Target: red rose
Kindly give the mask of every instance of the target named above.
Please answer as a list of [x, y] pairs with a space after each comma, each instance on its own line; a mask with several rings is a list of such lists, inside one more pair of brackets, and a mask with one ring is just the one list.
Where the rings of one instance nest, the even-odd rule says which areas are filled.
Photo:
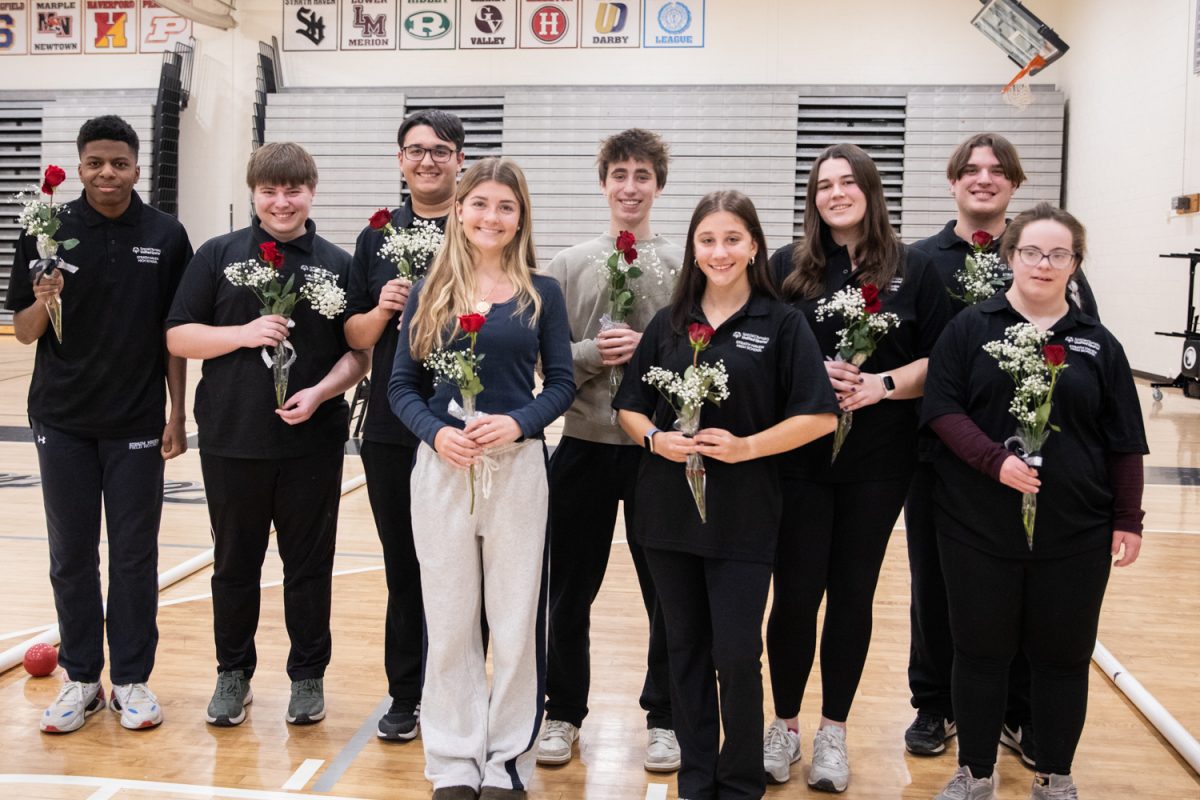
[[1065, 347], [1061, 345], [1045, 345], [1043, 348], [1043, 354], [1047, 364], [1053, 367], [1062, 366], [1065, 362], [1066, 354]]
[[878, 287], [873, 284], [866, 284], [861, 287], [861, 294], [865, 303], [865, 312], [868, 314], [877, 314], [881, 310], [882, 304], [879, 298], [879, 292]]
[[283, 254], [278, 251], [277, 243], [271, 241], [260, 243], [260, 256], [262, 260], [277, 269], [281, 268], [284, 262]]
[[391, 222], [391, 212], [387, 209], [379, 209], [369, 218], [369, 225], [372, 229], [379, 230], [385, 229]]
[[633, 233], [621, 230], [616, 240], [616, 249], [620, 251], [624, 252], [630, 249], [635, 245], [636, 239]]
[[472, 314], [460, 315], [458, 318], [459, 327], [467, 334], [472, 334], [478, 332], [486, 322], [486, 318], [483, 314], [473, 313]]
[[985, 230], [976, 230], [971, 237], [972, 244], [979, 248], [985, 248], [991, 245], [993, 241], [993, 236]]
[[711, 326], [703, 323], [692, 323], [688, 328], [688, 334], [691, 344], [698, 349], [702, 349], [708, 346], [715, 331]]
[[41, 190], [44, 194], [52, 195], [54, 189], [65, 181], [66, 175], [65, 171], [60, 167], [56, 165], [48, 165], [44, 173], [44, 178]]
[[623, 257], [627, 264], [631, 264], [638, 258], [638, 253], [636, 249], [631, 246], [623, 251]]

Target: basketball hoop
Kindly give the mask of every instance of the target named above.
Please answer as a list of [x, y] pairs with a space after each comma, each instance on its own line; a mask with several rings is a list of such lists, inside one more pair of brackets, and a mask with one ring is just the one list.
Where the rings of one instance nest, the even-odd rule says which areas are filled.
[[231, 13], [236, 10], [236, 0], [156, 0], [157, 4], [177, 14], [200, 24], [221, 29], [231, 29], [238, 25]]
[[1028, 76], [1031, 72], [1035, 73], [1045, 67], [1047, 62], [1041, 55], [1034, 55], [1032, 59], [1023, 67], [1001, 91], [1005, 103], [1017, 109], [1022, 111], [1030, 106], [1033, 102], [1033, 97], [1031, 89], [1027, 81], [1021, 80]]

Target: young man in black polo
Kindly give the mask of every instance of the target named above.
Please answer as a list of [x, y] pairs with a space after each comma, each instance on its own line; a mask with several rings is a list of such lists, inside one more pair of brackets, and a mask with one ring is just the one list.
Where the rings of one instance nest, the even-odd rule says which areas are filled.
[[[292, 681], [287, 721], [294, 724], [313, 723], [325, 718], [323, 676], [331, 654], [330, 613], [332, 572], [345, 440], [348, 434], [349, 410], [343, 394], [367, 372], [368, 354], [347, 347], [340, 314], [330, 320], [306, 302], [298, 303], [290, 317], [260, 313], [261, 303], [248, 287], [233, 285], [224, 273], [230, 264], [257, 260], [264, 249], [283, 257], [275, 266], [281, 283], [293, 277], [298, 291], [318, 268], [334, 274], [338, 287], [346, 287], [350, 255], [317, 234], [309, 215], [317, 181], [316, 165], [306, 151], [294, 143], [271, 143], [256, 150], [246, 170], [255, 213], [251, 226], [210, 240], [200, 247], [181, 285], [167, 321], [167, 341], [172, 354], [205, 361], [195, 400], [201, 463], [214, 539], [213, 612], [218, 668], [217, 686], [206, 713], [207, 722], [222, 727], [243, 722], [257, 660], [254, 639], [259, 617], [261, 568], [273, 522], [284, 571], [283, 594], [286, 624], [291, 644], [286, 670]], [[282, 407], [276, 409], [276, 388], [268, 352], [286, 340], [295, 354]]]
[[[418, 717], [422, 683], [423, 611], [419, 566], [413, 542], [409, 481], [418, 439], [401, 424], [390, 408], [387, 393], [396, 347], [399, 321], [413, 281], [400, 277], [395, 262], [379, 253], [387, 235], [374, 226], [367, 226], [358, 237], [350, 273], [345, 326], [346, 339], [352, 348], [373, 349], [370, 389], [361, 453], [370, 503], [383, 550], [388, 590], [384, 660], [392, 706], [378, 721], [377, 737], [388, 740], [411, 740], [419, 733]], [[397, 232], [426, 225], [444, 233], [446, 217], [454, 207], [457, 177], [464, 160], [465, 130], [457, 115], [435, 109], [409, 114], [398, 130], [398, 162], [411, 196], [391, 214], [390, 223]], [[410, 264], [414, 281], [424, 274], [434, 255], [427, 252], [420, 263]]]
[[[105, 510], [109, 548], [107, 624], [113, 709], [126, 729], [150, 728], [163, 722], [162, 711], [147, 684], [157, 652], [157, 562], [165, 461], [185, 452], [185, 360], [168, 356], [163, 340], [163, 323], [193, 249], [180, 222], [144, 204], [134, 187], [139, 176], [137, 134], [124, 120], [112, 115], [93, 118], [81, 127], [77, 140], [83, 196], [60, 207], [57, 241], [80, 240], [76, 248], [58, 253], [77, 270], [64, 277], [62, 268], [38, 278], [30, 270], [39, 258], [35, 238], [23, 233], [18, 241], [6, 307], [14, 312], [15, 337], [24, 344], [38, 343], [29, 397], [29, 416], [38, 453], [51, 559], [51, 578], [61, 636], [60, 661], [67, 675], [64, 687], [42, 716], [41, 729], [52, 734], [74, 731], [106, 703], [101, 681], [106, 618], [98, 564], [101, 504]], [[46, 303], [62, 300], [63, 341], [51, 329]], [[169, 393], [172, 405], [164, 428], [164, 403]]]
[[[632, 529], [634, 491], [641, 452], [614, 422], [609, 375], [630, 361], [648, 321], [669, 302], [682, 259], [682, 247], [654, 234], [650, 218], [653, 203], [666, 185], [669, 158], [667, 147], [656, 133], [632, 128], [606, 139], [598, 156], [600, 187], [611, 210], [608, 232], [560, 252], [546, 270], [561, 283], [568, 308], [577, 396], [564, 418], [564, 434], [550, 462], [550, 606], [546, 716], [536, 754], [539, 765], [560, 765], [569, 762], [586, 713], [590, 681], [590, 608], [602, 584], [610, 554], [618, 504], [623, 502], [627, 536]], [[630, 538], [629, 544], [649, 620], [648, 667], [640, 701], [647, 714], [648, 739], [643, 766], [650, 771], [667, 772], [679, 769], [680, 753], [672, 720], [665, 624], [642, 548]], [[633, 233], [642, 277], [629, 281], [636, 298], [625, 325], [602, 329], [601, 319], [609, 310], [609, 291], [601, 269], [611, 254], [621, 231]]]
[[[929, 434], [922, 434], [918, 463], [904, 508], [911, 576], [909, 684], [917, 717], [905, 732], [906, 749], [917, 755], [935, 755], [946, 751], [946, 740], [956, 733], [950, 691], [953, 644], [950, 632], [945, 587], [940, 566], [934, 518], [932, 461], [936, 438]], [[987, 233], [991, 241], [986, 250], [996, 253], [1007, 224], [1007, 210], [1013, 195], [1026, 180], [1016, 148], [1003, 135], [982, 132], [966, 139], [952, 152], [947, 165], [947, 177], [958, 213], [940, 232], [911, 245], [930, 256], [941, 279], [954, 295], [964, 295], [958, 276], [973, 249], [972, 238], [979, 230]], [[1034, 743], [1030, 722], [1028, 663], [1022, 654], [1014, 663], [1010, 676], [1009, 710], [1001, 742], [1015, 750], [1030, 768], [1034, 763]], [[1098, 319], [1095, 298], [1082, 273], [1078, 273], [1069, 287], [1074, 303]], [[955, 313], [965, 307], [963, 300], [953, 299]], [[1005, 266], [1003, 280], [1011, 281], [1011, 273]]]

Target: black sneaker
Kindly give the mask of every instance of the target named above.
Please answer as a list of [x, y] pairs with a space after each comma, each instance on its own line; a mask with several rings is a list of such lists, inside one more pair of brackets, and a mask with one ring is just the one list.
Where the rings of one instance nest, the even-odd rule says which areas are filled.
[[956, 735], [956, 723], [934, 713], [918, 711], [916, 718], [906, 731], [904, 735], [906, 750], [914, 755], [927, 756], [937, 755], [945, 752], [947, 740]]
[[1036, 765], [1036, 743], [1030, 721], [1026, 721], [1015, 725], [1007, 723], [1003, 725], [999, 742], [1010, 749], [1018, 755], [1022, 763], [1030, 769], [1034, 769]]
[[401, 706], [394, 700], [388, 711], [379, 719], [377, 731], [378, 738], [393, 741], [406, 741], [411, 740], [419, 734], [419, 707], [408, 709]]

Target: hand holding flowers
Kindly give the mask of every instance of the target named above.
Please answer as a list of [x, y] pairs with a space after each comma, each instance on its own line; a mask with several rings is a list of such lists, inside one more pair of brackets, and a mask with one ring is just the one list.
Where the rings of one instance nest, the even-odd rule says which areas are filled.
[[[699, 364], [699, 354], [708, 348], [715, 333], [714, 329], [704, 323], [694, 323], [688, 327], [688, 338], [693, 354], [692, 365], [685, 370], [682, 376], [660, 367], [653, 367], [643, 376], [643, 380], [658, 390], [666, 399], [677, 415], [675, 426], [686, 438], [694, 438], [700, 429], [700, 417], [703, 403], [707, 401], [717, 405], [729, 397], [728, 376], [722, 361], [711, 364]], [[687, 451], [686, 447], [685, 474], [702, 523], [706, 522], [706, 473], [702, 456], [694, 450]]]
[[277, 409], [284, 408], [290, 368], [297, 358], [294, 346], [286, 338], [288, 329], [294, 325], [291, 317], [299, 300], [307, 301], [316, 312], [329, 319], [336, 319], [346, 307], [345, 292], [338, 284], [333, 273], [320, 268], [309, 271], [298, 293], [294, 290], [295, 274], [281, 283], [279, 272], [285, 260], [274, 241], [260, 243], [258, 259], [232, 263], [223, 270], [226, 278], [232, 285], [251, 289], [262, 305], [259, 318], [246, 326], [250, 346], [263, 346], [262, 360], [273, 372]]
[[48, 196], [50, 201], [44, 202], [35, 194], [34, 199], [26, 200], [23, 192], [17, 195], [16, 199], [24, 204], [18, 222], [27, 235], [34, 238], [39, 258], [29, 263], [31, 283], [36, 287], [45, 280], [51, 282], [46, 291], [38, 292], [35, 287], [35, 296], [40, 296], [44, 303], [57, 340], [61, 344], [63, 340], [62, 304], [60, 294], [63, 282], [61, 272], [75, 273], [76, 267], [65, 262], [58, 254], [59, 249], [71, 250], [78, 244], [78, 240], [73, 238], [59, 242], [54, 238], [61, 226], [60, 214], [68, 210], [63, 206], [55, 206], [53, 194], [55, 189], [65, 181], [66, 173], [62, 168], [55, 165], [49, 165], [44, 172], [42, 185], [36, 190]]
[[1022, 518], [1028, 545], [1032, 551], [1037, 505], [1037, 493], [1040, 486], [1036, 470], [1042, 466], [1041, 451], [1051, 431], [1058, 431], [1059, 427], [1049, 422], [1053, 392], [1062, 369], [1067, 368], [1065, 346], [1046, 344], [1051, 334], [1029, 323], [1019, 323], [1006, 329], [1004, 339], [986, 343], [983, 348], [1015, 382], [1015, 389], [1009, 410], [1017, 422], [1018, 433], [1005, 441], [1003, 446], [1015, 453], [1002, 464], [1000, 478], [1001, 482], [1022, 492]]
[[[846, 384], [856, 380], [857, 370], [874, 352], [880, 339], [900, 323], [899, 316], [889, 312], [883, 312], [878, 287], [872, 284], [865, 284], [859, 289], [848, 287], [836, 293], [829, 299], [819, 301], [815, 314], [819, 321], [837, 314], [845, 320], [845, 326], [840, 330], [835, 359], [853, 366], [855, 370], [843, 370], [836, 375], [831, 369], [831, 382], [839, 393], [847, 390], [840, 387], [838, 381]], [[833, 442], [831, 462], [835, 460], [852, 426], [853, 411], [843, 411], [839, 419]], [[849, 390], [853, 390], [856, 382], [850, 385]]]
[[456, 467], [469, 469], [468, 480], [470, 491], [470, 513], [473, 514], [475, 502], [475, 463], [482, 454], [482, 445], [478, 438], [501, 438], [503, 433], [492, 429], [490, 424], [481, 435], [477, 429], [484, 426], [483, 422], [471, 427], [478, 419], [490, 419], [493, 415], [481, 415], [476, 412], [476, 398], [484, 388], [479, 376], [480, 368], [484, 355], [476, 352], [477, 335], [486, 322], [486, 316], [476, 313], [458, 316], [458, 330], [467, 337], [469, 343], [467, 349], [440, 348], [425, 358], [424, 366], [433, 373], [435, 383], [450, 383], [457, 387], [462, 400], [462, 407], [453, 401], [448, 410], [451, 415], [463, 420], [467, 427], [460, 433], [451, 426], [445, 426], [439, 431], [435, 440], [435, 448], [441, 458]]

